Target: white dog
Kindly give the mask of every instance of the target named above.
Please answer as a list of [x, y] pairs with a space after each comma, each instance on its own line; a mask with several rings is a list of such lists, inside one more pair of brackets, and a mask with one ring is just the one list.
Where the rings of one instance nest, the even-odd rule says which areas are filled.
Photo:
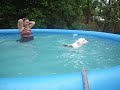
[[89, 42], [84, 38], [79, 38], [77, 41], [71, 44], [66, 44], [68, 45], [64, 44], [64, 46], [69, 47], [78, 48], [86, 44], [87, 43]]

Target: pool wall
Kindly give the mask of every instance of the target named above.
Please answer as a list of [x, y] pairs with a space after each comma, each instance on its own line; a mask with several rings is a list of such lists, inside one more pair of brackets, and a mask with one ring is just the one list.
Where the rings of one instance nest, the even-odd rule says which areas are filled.
[[[73, 30], [59, 29], [32, 29], [32, 32], [35, 33], [49, 33], [50, 35], [50, 33], [54, 34], [52, 33], [57, 34], [78, 34], [82, 35], [93, 36], [107, 39], [111, 39], [117, 41], [119, 41], [120, 43], [120, 35], [116, 34], [108, 33], [100, 32], [92, 31], [78, 30]], [[10, 35], [15, 34], [19, 34], [19, 33], [18, 29], [0, 29], [0, 34], [5, 35], [5, 34]]]
[[[0, 78], [0, 90], [85, 90], [81, 71], [77, 73], [66, 74], [64, 75], [59, 75], [47, 76], [41, 77], [43, 76], [37, 77], [22, 77], [4, 78]], [[120, 66], [116, 66], [114, 67], [97, 71], [91, 71], [87, 72], [88, 81], [90, 90], [120, 90]], [[31, 29], [33, 30], [33, 34], [36, 33], [47, 33], [64, 34], [73, 34], [88, 35], [102, 38], [115, 40], [116, 41], [120, 42], [120, 35], [108, 33], [99, 32], [91, 31], [76, 30], [72, 30], [52, 29]], [[0, 35], [8, 35], [19, 34], [18, 30], [16, 29], [1, 29], [0, 31]]]

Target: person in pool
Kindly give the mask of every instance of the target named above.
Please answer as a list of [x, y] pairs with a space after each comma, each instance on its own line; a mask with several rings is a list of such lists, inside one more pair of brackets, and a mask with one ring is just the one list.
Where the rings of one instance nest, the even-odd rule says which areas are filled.
[[33, 40], [34, 38], [32, 34], [31, 29], [35, 24], [35, 22], [33, 21], [29, 21], [29, 19], [25, 18], [21, 19], [19, 19], [18, 22], [18, 30], [20, 31], [21, 37], [19, 40], [16, 40], [22, 42], [27, 42]]
[[86, 44], [87, 43], [89, 42], [84, 38], [79, 38], [77, 41], [71, 44], [64, 44], [63, 46], [67, 47], [78, 48]]

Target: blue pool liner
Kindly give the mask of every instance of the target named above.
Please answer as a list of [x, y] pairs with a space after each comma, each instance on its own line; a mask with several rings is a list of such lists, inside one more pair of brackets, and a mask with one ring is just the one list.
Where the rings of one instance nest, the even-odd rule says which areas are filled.
[[[82, 76], [82, 72], [81, 71], [77, 73], [66, 74], [62, 75], [43, 76], [35, 77], [14, 77], [4, 78], [0, 78], [0, 90], [85, 90]], [[87, 74], [89, 86], [90, 90], [120, 90], [120, 66], [117, 66], [109, 68], [100, 70], [88, 71]], [[33, 31], [33, 33], [47, 33], [64, 34], [73, 34], [88, 35], [97, 37], [111, 39], [120, 42], [120, 35], [108, 33], [98, 32], [93, 31], [75, 30], [71, 30], [53, 29], [32, 29]], [[0, 35], [6, 35], [19, 34], [19, 31], [16, 29], [1, 29], [0, 31]]]

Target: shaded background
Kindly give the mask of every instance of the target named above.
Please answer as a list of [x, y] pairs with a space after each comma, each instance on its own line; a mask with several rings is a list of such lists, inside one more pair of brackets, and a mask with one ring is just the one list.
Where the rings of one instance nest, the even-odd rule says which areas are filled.
[[6, 28], [17, 28], [17, 22], [19, 18], [21, 18], [25, 17], [36, 22], [36, 25], [33, 27], [36, 28], [43, 28], [70, 29], [78, 29], [91, 30], [107, 32], [116, 33], [120, 34], [120, 0], [0, 0], [0, 27], [1, 29]]

